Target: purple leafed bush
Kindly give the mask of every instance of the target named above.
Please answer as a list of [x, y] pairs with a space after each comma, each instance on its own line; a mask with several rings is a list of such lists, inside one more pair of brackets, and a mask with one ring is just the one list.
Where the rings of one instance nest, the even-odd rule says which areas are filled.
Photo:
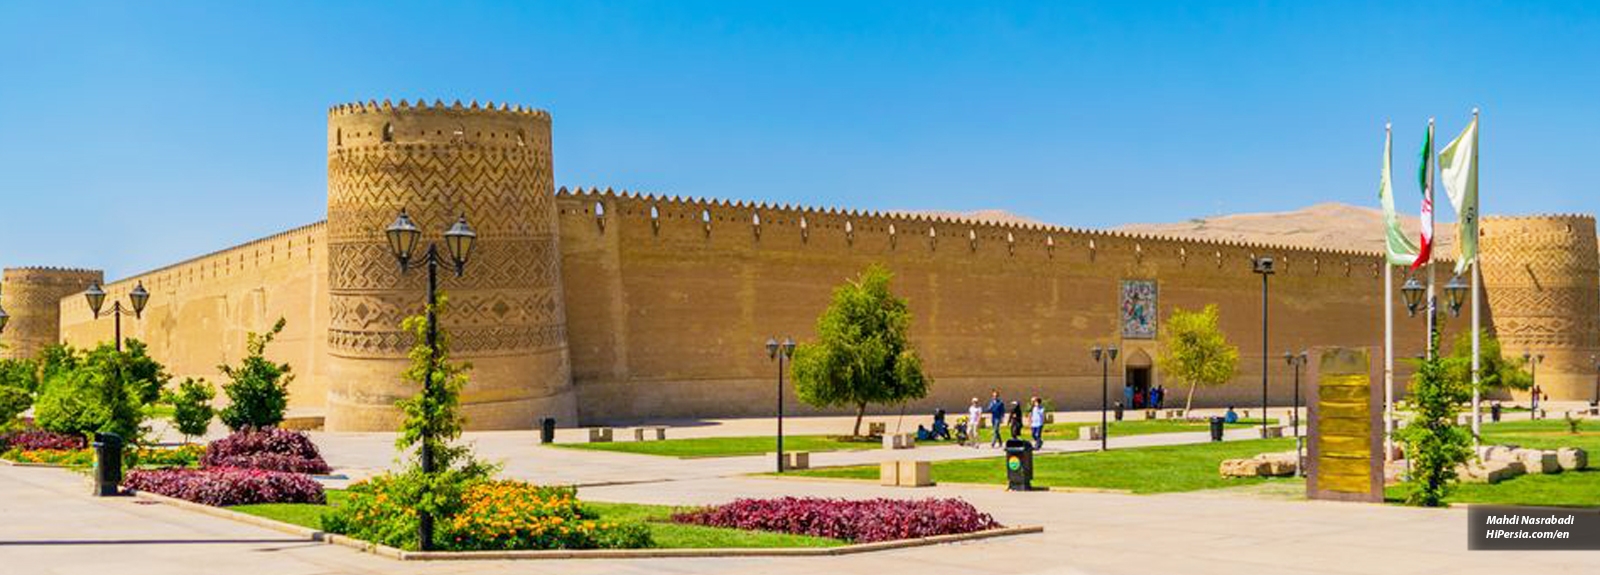
[[675, 515], [674, 522], [708, 526], [767, 531], [832, 538], [864, 543], [974, 532], [1000, 527], [990, 515], [980, 512], [967, 502], [957, 499], [928, 499], [915, 501], [887, 499], [855, 500], [786, 497], [774, 499], [739, 499], [727, 504]]
[[11, 432], [0, 436], [0, 450], [15, 449], [26, 451], [45, 450], [75, 450], [84, 448], [87, 444], [84, 435], [61, 433], [35, 429]]
[[210, 444], [201, 465], [207, 468], [243, 468], [317, 474], [327, 474], [331, 470], [308, 435], [300, 432], [276, 428], [243, 429]]
[[213, 506], [225, 506], [262, 503], [301, 503], [322, 504], [326, 502], [324, 491], [321, 485], [306, 474], [238, 468], [220, 468], [200, 469], [170, 468], [155, 470], [134, 470], [129, 472], [123, 483], [125, 487]]

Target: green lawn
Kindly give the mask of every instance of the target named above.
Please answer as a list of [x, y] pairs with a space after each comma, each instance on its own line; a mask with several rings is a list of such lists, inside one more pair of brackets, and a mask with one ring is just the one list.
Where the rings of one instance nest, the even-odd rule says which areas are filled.
[[[1447, 499], [1452, 503], [1472, 503], [1592, 507], [1600, 504], [1600, 470], [1593, 469], [1597, 463], [1591, 458], [1591, 469], [1557, 474], [1525, 475], [1496, 484], [1460, 483]], [[1483, 424], [1484, 444], [1515, 445], [1528, 448], [1547, 449], [1574, 447], [1585, 449], [1593, 458], [1600, 454], [1600, 422], [1586, 421], [1580, 426], [1578, 435], [1570, 433], [1566, 422], [1562, 418], [1536, 421], [1512, 421]], [[1406, 492], [1405, 486], [1389, 486], [1385, 497], [1392, 501], [1402, 500]]]
[[[558, 447], [676, 457], [718, 457], [757, 455], [776, 452], [776, 440], [774, 436], [753, 436], [749, 437], [724, 437], [681, 439], [637, 442], [633, 441], [594, 443], [572, 443], [554, 444]], [[854, 440], [824, 435], [784, 436], [785, 451], [808, 451], [812, 452], [871, 449], [882, 447], [881, 443], [874, 441]]]
[[[1209, 430], [1209, 422], [1192, 422], [1184, 420], [1138, 420], [1109, 421], [1110, 437], [1167, 433], [1192, 432], [1204, 432]], [[1045, 425], [1044, 440], [1079, 440], [1081, 428], [1098, 426], [1098, 421], [1091, 422], [1068, 422]], [[1231, 424], [1224, 424], [1227, 429], [1238, 429], [1259, 426], [1262, 421], [1258, 418], [1250, 418]], [[1277, 419], [1269, 420], [1269, 425], [1277, 424]]]
[[[607, 520], [622, 522], [642, 522], [649, 528], [658, 548], [768, 548], [791, 547], [828, 547], [844, 545], [844, 541], [834, 539], [769, 532], [675, 524], [668, 522], [672, 513], [687, 509], [668, 506], [596, 502], [589, 501], [582, 504]], [[327, 490], [328, 505], [294, 504], [260, 504], [235, 506], [228, 509], [320, 530], [322, 514], [331, 508], [342, 504], [347, 496], [343, 490]]]
[[[1118, 449], [1102, 452], [1043, 455], [1035, 459], [1034, 486], [1112, 489], [1141, 493], [1179, 492], [1228, 487], [1275, 481], [1299, 481], [1293, 478], [1273, 479], [1223, 479], [1218, 470], [1221, 460], [1248, 457], [1261, 453], [1290, 451], [1294, 444], [1292, 439], [1271, 439]], [[1002, 485], [1007, 481], [1002, 457], [997, 451], [994, 457], [974, 460], [942, 461], [932, 463], [933, 480], [945, 483], [978, 483]], [[865, 479], [877, 479], [879, 471], [875, 465], [794, 471], [790, 474], [804, 476]]]

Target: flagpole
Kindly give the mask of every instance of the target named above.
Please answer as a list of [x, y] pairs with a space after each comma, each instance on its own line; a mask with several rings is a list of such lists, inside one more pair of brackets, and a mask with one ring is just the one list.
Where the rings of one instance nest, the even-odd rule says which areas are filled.
[[[1473, 264], [1471, 264], [1472, 298], [1472, 366], [1472, 432], [1475, 450], [1481, 444], [1481, 413], [1480, 330], [1480, 299], [1481, 281], [1480, 266], [1481, 258], [1477, 257], [1475, 248]], [[1477, 131], [1480, 127], [1477, 123], [1479, 112], [1478, 108], [1473, 108], [1473, 144], [1471, 152], [1471, 170], [1477, 170]], [[1458, 258], [1462, 256], [1462, 248], [1465, 243], [1458, 232]], [[1482, 211], [1474, 204], [1472, 217], [1477, 218]], [[1473, 201], [1477, 204], [1479, 196], [1474, 194]], [[1458, 230], [1462, 229], [1462, 223], [1458, 221]], [[1474, 237], [1474, 247], [1479, 238]], [[1476, 225], [1472, 233], [1477, 233]]]
[[[1428, 270], [1427, 291], [1427, 341], [1425, 347], [1425, 359], [1430, 360], [1434, 359], [1433, 338], [1437, 328], [1435, 280], [1436, 272], [1434, 251], [1431, 244], [1437, 244], [1437, 239], [1429, 238], [1430, 246], [1424, 248], [1428, 251], [1426, 265]], [[1430, 118], [1428, 124], [1428, 142], [1427, 157], [1426, 200], [1429, 204], [1427, 228], [1432, 235], [1436, 233], [1436, 221], [1434, 201], [1435, 171], [1436, 171], [1435, 150], [1433, 142], [1435, 118]]]
[[[1384, 327], [1385, 341], [1384, 360], [1385, 364], [1384, 379], [1384, 461], [1392, 460], [1393, 448], [1393, 424], [1394, 420], [1393, 389], [1393, 373], [1394, 369], [1393, 350], [1393, 282], [1392, 275], [1394, 264], [1388, 260], [1389, 253], [1386, 247], [1384, 259]], [[1392, 124], [1386, 123], [1386, 151], [1392, 134]]]

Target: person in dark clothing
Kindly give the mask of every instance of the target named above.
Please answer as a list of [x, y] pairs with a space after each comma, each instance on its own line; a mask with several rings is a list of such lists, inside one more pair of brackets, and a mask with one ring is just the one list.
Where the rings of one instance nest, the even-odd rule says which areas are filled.
[[1022, 409], [1020, 403], [1014, 401], [1011, 405], [1011, 409], [1008, 424], [1009, 422], [1011, 439], [1020, 439], [1023, 427], [1022, 414]]
[[992, 390], [991, 400], [987, 406], [987, 410], [991, 418], [991, 424], [993, 431], [991, 447], [999, 447], [1001, 444], [1001, 431], [1006, 413], [1005, 403], [1000, 399], [998, 390]]
[[950, 432], [950, 427], [946, 420], [946, 412], [942, 408], [936, 410], [932, 427], [930, 432], [933, 440], [941, 440], [948, 441], [952, 439]]

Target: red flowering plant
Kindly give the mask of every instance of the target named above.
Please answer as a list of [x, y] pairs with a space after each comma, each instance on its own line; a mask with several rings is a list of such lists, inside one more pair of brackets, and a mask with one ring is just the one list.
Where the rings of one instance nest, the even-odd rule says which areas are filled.
[[248, 428], [233, 433], [210, 444], [201, 463], [206, 468], [225, 467], [244, 468], [316, 474], [326, 474], [330, 472], [330, 468], [311, 439], [305, 433], [277, 428]]
[[28, 429], [6, 433], [0, 436], [0, 449], [37, 450], [75, 450], [85, 448], [86, 444], [85, 436], [79, 434], [61, 433], [37, 429]]
[[727, 504], [674, 515], [673, 521], [680, 523], [750, 530], [771, 531], [846, 540], [857, 543], [865, 543], [975, 532], [1001, 527], [990, 515], [980, 512], [970, 504], [958, 499], [895, 500], [886, 499], [856, 500], [784, 497], [773, 499], [739, 499]]
[[322, 486], [305, 474], [252, 469], [232, 468], [191, 469], [171, 468], [154, 470], [133, 470], [128, 473], [123, 483], [125, 487], [139, 491], [145, 491], [207, 505], [222, 506], [262, 503], [295, 503], [324, 504], [326, 500]]

